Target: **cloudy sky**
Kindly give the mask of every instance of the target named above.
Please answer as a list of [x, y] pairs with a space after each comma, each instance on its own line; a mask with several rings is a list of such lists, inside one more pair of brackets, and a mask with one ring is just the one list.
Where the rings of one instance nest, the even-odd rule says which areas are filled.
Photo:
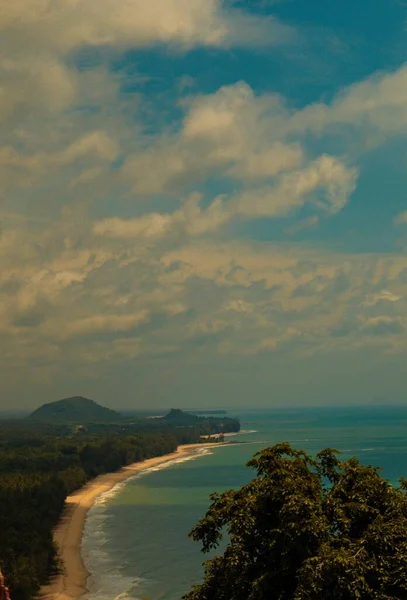
[[112, 407], [309, 405], [395, 403], [407, 400], [407, 4], [406, 0], [344, 0], [340, 2], [288, 0], [13, 0], [0, 6], [0, 408], [27, 408], [69, 395], [83, 394]]

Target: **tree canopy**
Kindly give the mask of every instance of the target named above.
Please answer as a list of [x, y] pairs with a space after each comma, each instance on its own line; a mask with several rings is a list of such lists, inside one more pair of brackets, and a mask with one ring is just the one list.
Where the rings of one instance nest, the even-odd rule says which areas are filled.
[[203, 582], [192, 589], [183, 599], [190, 600], [382, 600], [407, 599], [407, 481], [401, 478], [399, 487], [393, 487], [381, 476], [379, 467], [361, 465], [357, 458], [341, 461], [336, 450], [326, 449], [313, 458], [303, 451], [295, 450], [287, 442], [262, 450], [249, 461], [248, 466], [256, 470], [257, 476], [239, 489], [211, 495], [211, 504], [205, 516], [191, 531], [190, 536], [202, 544], [203, 553], [218, 548], [223, 535], [225, 539], [225, 552], [206, 561]]

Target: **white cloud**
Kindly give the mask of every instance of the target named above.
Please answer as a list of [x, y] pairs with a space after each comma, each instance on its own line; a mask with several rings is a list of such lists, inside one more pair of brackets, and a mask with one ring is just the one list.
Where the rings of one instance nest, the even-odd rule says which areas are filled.
[[52, 3], [41, 0], [17, 0], [3, 5], [0, 17], [0, 25], [6, 32], [5, 42], [15, 47], [29, 30], [30, 36], [25, 35], [25, 45], [35, 44], [39, 53], [41, 50], [65, 53], [75, 48], [85, 45], [123, 47], [135, 47], [161, 43], [172, 43], [179, 46], [192, 47], [198, 45], [213, 46], [236, 45], [269, 45], [283, 42], [292, 36], [292, 29], [282, 25], [275, 19], [257, 17], [232, 8], [224, 9], [221, 0], [128, 0], [119, 3], [112, 0], [62, 0]]
[[402, 299], [402, 297], [394, 294], [385, 289], [380, 292], [372, 295], [367, 298], [362, 304], [366, 306], [374, 306], [380, 302], [397, 302]]
[[[25, 369], [28, 378], [34, 375], [38, 362], [47, 366], [47, 373], [56, 382], [62, 377], [61, 364], [70, 371], [71, 377], [95, 378], [109, 365], [135, 358], [142, 364], [156, 356], [175, 356], [185, 364], [209, 354], [227, 360], [240, 356], [258, 356], [273, 351], [277, 361], [281, 350], [288, 351], [292, 360], [315, 353], [323, 357], [328, 353], [375, 347], [402, 354], [407, 348], [401, 335], [407, 319], [406, 284], [400, 275], [407, 267], [407, 258], [402, 255], [390, 257], [385, 264], [380, 256], [346, 255], [289, 244], [263, 244], [228, 241], [221, 242], [202, 236], [196, 241], [177, 235], [160, 238], [166, 241], [159, 246], [145, 244], [145, 240], [155, 241], [153, 232], [162, 229], [161, 216], [144, 219], [144, 231], [138, 222], [123, 223], [118, 219], [98, 222], [98, 235], [73, 234], [79, 223], [71, 215], [69, 224], [62, 219], [51, 227], [39, 222], [32, 231], [23, 224], [13, 231], [6, 230], [0, 239], [0, 318], [1, 364]], [[189, 227], [202, 227], [205, 222], [192, 216]], [[199, 200], [197, 196], [189, 199], [191, 211]], [[385, 279], [387, 287], [377, 291], [377, 284]], [[189, 223], [184, 215], [183, 228]]]
[[[251, 188], [247, 192], [243, 189], [243, 194], [272, 197], [277, 186], [268, 184], [263, 193], [260, 189], [252, 194], [253, 185], [278, 181], [280, 185], [278, 191], [279, 197], [269, 200], [282, 207], [296, 201], [294, 197], [298, 198], [301, 206], [303, 196], [321, 187], [325, 188], [324, 198], [314, 199], [317, 207], [332, 213], [339, 211], [346, 203], [355, 186], [357, 168], [349, 168], [344, 160], [333, 156], [325, 155], [312, 159], [304, 149], [300, 141], [288, 141], [287, 137], [290, 119], [281, 104], [281, 99], [273, 96], [256, 97], [250, 87], [244, 82], [222, 88], [210, 96], [199, 96], [189, 101], [181, 132], [176, 134], [167, 133], [157, 140], [151, 140], [150, 145], [129, 158], [122, 170], [125, 180], [133, 183], [133, 190], [136, 195], [178, 195], [191, 186], [214, 174]], [[259, 206], [269, 202], [259, 200], [255, 205]], [[286, 181], [287, 190], [283, 189]]]
[[215, 94], [196, 97], [190, 104], [184, 123], [181, 139], [188, 148], [190, 144], [199, 152], [200, 156], [210, 167], [219, 166], [229, 167], [226, 175], [238, 179], [266, 179], [298, 166], [303, 162], [303, 149], [298, 142], [288, 143], [279, 139], [273, 132], [270, 120], [273, 110], [278, 108], [274, 99], [256, 97], [251, 88], [244, 81], [234, 85], [222, 87]]
[[153, 238], [162, 236], [167, 232], [172, 222], [171, 216], [163, 215], [156, 213], [151, 213], [136, 219], [121, 219], [117, 217], [105, 219], [95, 223], [93, 227], [93, 231], [94, 235], [123, 239]]
[[211, 142], [219, 140], [222, 142], [226, 136], [235, 140], [239, 139], [241, 130], [250, 123], [254, 125], [261, 112], [252, 89], [244, 82], [239, 82], [233, 85], [222, 87], [213, 95], [199, 96], [193, 98], [189, 105], [189, 109], [185, 119], [182, 134], [184, 138]]
[[200, 207], [201, 195], [193, 194], [185, 201], [180, 209], [168, 214], [151, 213], [132, 219], [108, 218], [94, 224], [93, 234], [117, 238], [160, 238], [179, 233], [195, 236], [208, 234], [216, 231], [235, 219], [252, 220], [264, 217], [274, 218], [286, 216], [307, 203], [313, 204], [316, 208], [333, 215], [344, 207], [356, 184], [357, 172], [356, 168], [349, 168], [334, 157], [323, 156], [303, 169], [286, 174], [277, 179], [275, 185], [241, 192], [229, 197], [225, 195], [214, 199], [205, 209]]
[[220, 88], [215, 94], [195, 97], [184, 104], [185, 114], [180, 133], [165, 132], [156, 139], [146, 140], [139, 151], [129, 157], [122, 170], [125, 180], [133, 182], [133, 192], [138, 195], [171, 194], [176, 195], [193, 183], [198, 182], [215, 173], [239, 182], [246, 183], [269, 180], [281, 173], [300, 167], [305, 161], [302, 145], [298, 142], [288, 142], [275, 135], [269, 117], [274, 103], [264, 98], [257, 98], [247, 83], [241, 82], [234, 85]]
[[59, 335], [70, 337], [82, 336], [84, 335], [105, 333], [109, 332], [116, 333], [125, 331], [129, 331], [138, 325], [148, 320], [148, 311], [144, 310], [139, 313], [134, 315], [130, 314], [118, 315], [98, 315], [85, 317], [69, 323], [63, 328]]
[[[357, 168], [348, 168], [337, 158], [330, 156], [323, 156], [318, 159], [303, 169], [289, 173], [283, 175], [275, 187], [252, 192], [242, 192], [241, 196], [235, 202], [234, 208], [237, 214], [250, 218], [265, 216], [284, 216], [294, 209], [300, 207], [307, 201], [328, 212], [333, 214], [341, 210], [347, 202], [350, 195], [355, 189], [357, 174]], [[322, 192], [320, 196], [317, 192]]]
[[[366, 79], [343, 89], [335, 96], [330, 104], [318, 103], [311, 104], [299, 111], [290, 111], [286, 108], [286, 117], [281, 128], [286, 132], [297, 133], [309, 131], [322, 135], [329, 131], [334, 132], [338, 137], [345, 136], [351, 132], [358, 132], [358, 139], [354, 141], [356, 146], [364, 150], [366, 146], [376, 145], [395, 135], [405, 135], [407, 131], [407, 107], [405, 101], [407, 90], [407, 66], [403, 65], [392, 73], [377, 73]], [[351, 128], [347, 130], [344, 125]]]
[[313, 216], [299, 221], [293, 225], [286, 228], [285, 231], [288, 235], [294, 235], [299, 232], [304, 230], [316, 228], [319, 224], [320, 220], [317, 215], [313, 215]]
[[199, 205], [201, 198], [200, 194], [193, 194], [187, 198], [180, 209], [168, 214], [148, 213], [134, 219], [109, 218], [96, 222], [93, 226], [93, 235], [121, 239], [143, 240], [148, 239], [156, 240], [170, 236], [185, 235], [196, 236], [210, 233], [216, 230], [230, 220], [231, 216], [224, 208], [221, 199], [215, 199], [206, 210], [202, 210]]
[[405, 326], [402, 319], [395, 319], [385, 315], [367, 319], [364, 323], [362, 327], [362, 331], [367, 333], [371, 335], [385, 336], [386, 335], [399, 335], [405, 333]]
[[26, 169], [32, 173], [49, 172], [49, 168], [64, 166], [78, 160], [82, 163], [88, 158], [103, 162], [112, 162], [116, 158], [118, 151], [117, 144], [104, 131], [96, 131], [77, 139], [64, 149], [53, 152], [39, 152], [26, 155], [19, 153], [11, 147], [0, 147], [0, 168], [8, 169], [13, 168], [19, 168]]
[[267, 179], [287, 170], [295, 168], [303, 162], [303, 151], [300, 144], [296, 143], [289, 144], [285, 144], [277, 142], [268, 148], [267, 147], [261, 150], [255, 151], [251, 154], [249, 152], [241, 164], [236, 164], [227, 171], [227, 175], [236, 179], [241, 179], [245, 181]]
[[0, 59], [0, 123], [5, 124], [6, 120], [10, 118], [18, 111], [17, 115], [22, 120], [26, 120], [26, 115], [21, 111], [28, 106], [38, 110], [47, 110], [51, 113], [57, 113], [71, 104], [75, 100], [77, 92], [77, 78], [75, 72], [53, 57], [45, 57], [41, 59], [35, 52], [26, 56], [16, 56], [12, 53], [6, 54], [5, 46], [3, 46], [3, 55]]
[[[72, 67], [72, 55], [89, 47], [100, 49], [106, 56], [133, 48], [150, 47], [156, 44], [165, 44], [177, 51], [186, 51], [198, 46], [225, 48], [233, 46], [257, 46], [278, 44], [293, 41], [294, 30], [271, 18], [264, 19], [227, 6], [220, 0], [126, 0], [119, 2], [112, 0], [59, 0], [53, 3], [46, 0], [16, 0], [12, 2], [3, 2], [0, 8], [0, 34], [2, 41], [2, 53], [0, 59], [0, 121], [5, 130], [1, 133], [4, 141], [6, 131], [20, 128], [44, 118], [54, 118], [63, 111], [84, 103], [92, 95], [90, 81], [95, 71], [100, 73], [101, 67], [81, 72]], [[100, 107], [106, 99], [106, 91], [114, 88], [115, 76], [105, 73], [103, 91], [99, 87], [92, 96]], [[89, 85], [84, 89], [83, 81]], [[120, 107], [116, 101], [116, 110]]]
[[394, 220], [394, 224], [397, 225], [402, 225], [407, 224], [407, 211], [406, 211], [397, 215]]

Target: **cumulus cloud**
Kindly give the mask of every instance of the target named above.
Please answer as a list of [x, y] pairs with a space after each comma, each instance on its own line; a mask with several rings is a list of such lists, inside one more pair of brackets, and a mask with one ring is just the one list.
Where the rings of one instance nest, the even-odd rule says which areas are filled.
[[394, 220], [394, 224], [397, 225], [402, 225], [407, 224], [407, 211], [406, 211], [397, 215]]
[[109, 332], [117, 333], [118, 332], [129, 331], [135, 328], [139, 324], [148, 320], [148, 311], [144, 310], [137, 314], [111, 315], [97, 315], [82, 318], [67, 324], [62, 331], [62, 335], [69, 337], [74, 337], [92, 334], [97, 334]]
[[102, 236], [125, 239], [127, 238], [136, 240], [141, 237], [146, 238], [153, 238], [163, 236], [170, 228], [172, 221], [171, 216], [154, 213], [144, 215], [139, 218], [126, 220], [116, 217], [104, 219], [95, 223], [93, 227], [93, 234], [96, 236]]
[[81, 167], [86, 166], [88, 160], [95, 161], [100, 164], [113, 162], [117, 155], [118, 149], [115, 141], [110, 138], [104, 131], [97, 131], [81, 137], [74, 141], [65, 148], [59, 149], [55, 152], [48, 151], [48, 152], [43, 151], [27, 154], [20, 153], [10, 146], [0, 147], [0, 170], [3, 174], [3, 180], [5, 183], [7, 177], [20, 176], [26, 174], [31, 183], [32, 177], [44, 175], [49, 175], [52, 170], [69, 165], [76, 161], [80, 161]]
[[95, 236], [102, 236], [110, 238], [140, 240], [157, 240], [181, 235], [196, 236], [207, 234], [215, 231], [231, 219], [231, 214], [225, 209], [221, 199], [215, 199], [205, 210], [200, 207], [201, 194], [192, 194], [185, 201], [180, 209], [168, 214], [152, 213], [145, 214], [140, 217], [131, 219], [123, 219], [116, 217], [105, 219], [94, 223], [92, 230]]
[[[122, 94], [119, 74], [109, 71], [108, 63], [80, 70], [73, 67], [78, 53], [93, 47], [100, 58], [131, 49], [159, 45], [182, 52], [198, 47], [222, 48], [279, 44], [293, 39], [293, 32], [272, 18], [260, 18], [216, 0], [130, 0], [123, 2], [84, 0], [17, 0], [1, 5], [0, 112], [2, 135], [0, 150], [0, 220], [0, 366], [7, 377], [19, 370], [48, 381], [59, 381], [65, 368], [81, 379], [98, 378], [106, 366], [136, 359], [141, 366], [169, 356], [180, 364], [222, 356], [222, 361], [264, 355], [300, 357], [375, 347], [403, 354], [407, 349], [402, 335], [406, 321], [407, 263], [404, 254], [387, 256], [346, 254], [304, 244], [244, 242], [235, 238], [236, 225], [262, 219], [279, 219], [288, 234], [323, 225], [325, 218], [334, 218], [347, 205], [358, 182], [357, 156], [347, 148], [342, 130], [350, 131], [361, 152], [369, 138], [377, 143], [403, 132], [407, 123], [405, 67], [389, 74], [380, 74], [341, 91], [328, 103], [315, 103], [299, 109], [275, 92], [258, 94], [244, 81], [222, 87], [210, 94], [197, 93], [187, 77], [178, 88], [190, 87], [189, 96], [174, 102], [175, 121], [152, 130], [143, 120], [149, 100], [136, 93]], [[335, 148], [321, 147], [320, 136], [328, 132], [337, 141]], [[404, 212], [395, 221], [407, 223]]]
[[342, 90], [329, 104], [315, 103], [294, 111], [288, 107], [284, 98], [277, 94], [267, 94], [257, 97], [249, 86], [243, 82], [221, 88], [214, 94], [193, 97], [185, 104], [186, 112], [180, 134], [169, 134], [129, 159], [123, 171], [128, 178], [134, 180], [135, 193], [152, 194], [177, 192], [190, 184], [192, 178], [199, 181], [212, 172], [221, 171], [230, 179], [248, 183], [270, 179], [281, 173], [300, 167], [307, 159], [304, 149], [304, 138], [309, 134], [318, 137], [329, 132], [341, 142], [348, 143], [348, 133], [354, 133], [353, 151], [362, 152], [371, 145], [380, 143], [394, 135], [406, 134], [407, 114], [404, 101], [407, 83], [407, 70], [404, 66], [393, 73], [377, 75]]
[[221, 0], [128, 0], [121, 2], [110, 0], [87, 0], [50, 2], [46, 0], [17, 0], [3, 3], [0, 11], [0, 29], [2, 40], [2, 56], [0, 60], [1, 85], [0, 90], [0, 118], [11, 118], [15, 111], [28, 105], [42, 108], [45, 104], [51, 112], [62, 110], [78, 99], [79, 87], [75, 70], [67, 67], [66, 57], [84, 47], [108, 48], [114, 52], [157, 44], [167, 44], [179, 49], [187, 50], [197, 46], [221, 47], [236, 46], [257, 46], [278, 44], [293, 40], [294, 30], [282, 24], [276, 18], [261, 18], [234, 8], [225, 9]]
[[[53, 3], [46, 0], [17, 0], [13, 2], [4, 2], [0, 8], [0, 33], [2, 41], [2, 53], [0, 59], [0, 121], [4, 127], [13, 131], [40, 118], [54, 118], [62, 112], [84, 104], [92, 94], [88, 91], [95, 88], [89, 81], [100, 67], [79, 71], [73, 66], [77, 54], [92, 47], [105, 58], [130, 49], [150, 47], [163, 44], [179, 52], [185, 52], [197, 47], [226, 48], [240, 46], [266, 46], [290, 43], [295, 39], [295, 31], [272, 17], [262, 18], [236, 8], [225, 6], [222, 0], [128, 0], [121, 2], [110, 0], [59, 0]], [[104, 89], [95, 90], [93, 97], [99, 107], [106, 98], [106, 91], [114, 87], [115, 78], [112, 73], [105, 73]], [[89, 86], [84, 90], [84, 80]]]
[[317, 214], [307, 218], [299, 221], [299, 222], [292, 225], [286, 228], [285, 231], [288, 235], [294, 235], [299, 232], [309, 229], [316, 228], [319, 224], [320, 220]]
[[402, 297], [394, 294], [387, 290], [383, 290], [378, 293], [372, 295], [367, 298], [363, 303], [364, 306], [374, 306], [381, 302], [397, 302], [402, 299]]
[[[7, 47], [3, 44], [3, 51], [0, 60], [0, 123], [5, 124], [6, 120], [14, 117], [25, 120], [26, 116], [23, 111], [29, 107], [34, 110], [56, 114], [72, 104], [77, 97], [78, 83], [76, 73], [54, 57], [50, 56], [40, 58], [36, 51], [27, 55], [14, 54], [11, 49], [7, 55]], [[1, 36], [5, 35], [0, 27]]]
[[404, 100], [407, 89], [407, 67], [403, 65], [393, 72], [376, 73], [364, 80], [351, 85], [343, 89], [335, 96], [330, 104], [326, 104], [318, 102], [311, 104], [299, 111], [293, 112], [287, 109], [287, 119], [282, 126], [288, 132], [311, 132], [321, 136], [329, 131], [333, 132], [340, 137], [341, 133], [345, 135], [357, 131], [359, 136], [355, 146], [363, 148], [379, 144], [392, 136], [406, 135], [407, 126], [407, 110]]
[[95, 224], [93, 228], [94, 235], [104, 235], [117, 238], [146, 237], [160, 238], [179, 232], [194, 236], [207, 234], [217, 230], [234, 220], [252, 220], [265, 217], [276, 218], [285, 216], [302, 207], [305, 203], [309, 203], [319, 210], [329, 214], [335, 214], [345, 206], [356, 185], [357, 169], [353, 167], [348, 167], [335, 157], [323, 156], [302, 169], [294, 170], [275, 179], [275, 185], [245, 190], [230, 196], [225, 195], [217, 197], [205, 208], [200, 208], [201, 195], [193, 194], [185, 201], [180, 209], [168, 214], [151, 213], [129, 220], [114, 218], [105, 219]]
[[73, 2], [65, 0], [55, 3], [42, 0], [17, 0], [3, 6], [0, 16], [0, 25], [6, 32], [5, 40], [10, 45], [17, 45], [16, 35], [22, 36], [28, 27], [31, 35], [25, 40], [25, 44], [36, 43], [38, 49], [64, 53], [84, 45], [122, 47], [133, 47], [149, 45], [156, 43], [171, 43], [189, 48], [198, 45], [213, 46], [236, 45], [268, 45], [284, 42], [293, 35], [293, 30], [281, 24], [274, 18], [262, 18], [233, 8], [225, 9], [221, 0], [153, 0], [149, 2], [142, 0], [130, 0], [118, 3], [111, 0], [80, 0]]
[[303, 169], [283, 175], [276, 187], [260, 190], [260, 193], [243, 192], [240, 198], [236, 202], [236, 212], [246, 216], [276, 216], [288, 214], [293, 208], [298, 207], [309, 201], [319, 208], [330, 213], [335, 213], [341, 210], [347, 202], [350, 195], [355, 189], [357, 174], [357, 168], [348, 168], [341, 161], [334, 157], [324, 155]]
[[390, 317], [383, 315], [366, 320], [362, 327], [362, 331], [367, 333], [371, 335], [399, 335], [405, 333], [405, 327], [403, 323], [400, 319], [394, 319]]
[[[290, 356], [324, 355], [328, 352], [358, 349], [378, 345], [388, 351], [405, 352], [402, 333], [406, 316], [406, 284], [400, 276], [407, 267], [406, 256], [392, 256], [385, 269], [381, 256], [345, 255], [288, 244], [260, 244], [229, 240], [220, 241], [201, 236], [166, 238], [165, 245], [148, 244], [166, 225], [159, 216], [140, 223], [123, 223], [117, 218], [84, 225], [93, 228], [93, 235], [66, 235], [67, 222], [55, 222], [47, 232], [44, 224], [31, 231], [24, 225], [12, 232], [7, 230], [0, 239], [0, 336], [3, 366], [17, 366], [34, 375], [38, 361], [58, 382], [62, 363], [72, 374], [88, 379], [97, 376], [104, 365], [137, 358], [141, 365], [158, 356], [177, 356], [186, 363], [199, 356], [246, 357], [289, 351]], [[385, 272], [386, 288], [377, 289], [378, 282], [382, 282]]]
[[[346, 203], [355, 186], [357, 171], [356, 167], [348, 167], [343, 159], [325, 154], [313, 160], [307, 156], [302, 143], [288, 139], [290, 118], [281, 105], [281, 99], [272, 96], [256, 97], [250, 87], [245, 82], [222, 88], [212, 95], [195, 97], [186, 106], [186, 112], [180, 133], [164, 135], [159, 140], [152, 140], [151, 145], [128, 159], [121, 172], [127, 181], [133, 182], [134, 194], [153, 195], [175, 195], [190, 187], [193, 181], [197, 183], [214, 174], [222, 176], [246, 187], [277, 180], [288, 188], [279, 190], [279, 204], [284, 205], [284, 195], [288, 197], [287, 206], [294, 195], [300, 199], [310, 191], [325, 186], [326, 192], [323, 198], [315, 199], [315, 206], [333, 213], [339, 211]], [[269, 187], [264, 189], [264, 195], [268, 196], [274, 192]], [[264, 201], [260, 200], [253, 207], [263, 205]], [[259, 189], [258, 196], [263, 193]]]
[[273, 130], [269, 99], [255, 97], [252, 89], [244, 81], [234, 85], [222, 87], [216, 93], [204, 96], [198, 95], [183, 105], [185, 115], [179, 133], [165, 132], [128, 158], [122, 170], [123, 176], [133, 183], [134, 194], [177, 194], [194, 182], [198, 182], [215, 173], [242, 183], [252, 183], [269, 180], [282, 173], [300, 167], [305, 161], [302, 143], [280, 139]]

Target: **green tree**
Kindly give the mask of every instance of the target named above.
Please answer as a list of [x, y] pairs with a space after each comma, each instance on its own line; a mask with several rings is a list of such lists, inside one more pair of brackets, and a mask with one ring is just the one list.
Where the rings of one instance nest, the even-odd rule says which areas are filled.
[[247, 465], [257, 470], [257, 477], [239, 489], [211, 495], [211, 505], [204, 517], [191, 531], [190, 536], [202, 544], [203, 553], [218, 547], [224, 534], [226, 538], [224, 553], [206, 561], [203, 582], [192, 589], [184, 598], [190, 600], [382, 600], [407, 599], [407, 481], [401, 478], [399, 488], [392, 487], [380, 474], [380, 468], [361, 465], [356, 458], [340, 462], [336, 450], [326, 449], [313, 458], [304, 452], [295, 450], [287, 442], [258, 452]]

